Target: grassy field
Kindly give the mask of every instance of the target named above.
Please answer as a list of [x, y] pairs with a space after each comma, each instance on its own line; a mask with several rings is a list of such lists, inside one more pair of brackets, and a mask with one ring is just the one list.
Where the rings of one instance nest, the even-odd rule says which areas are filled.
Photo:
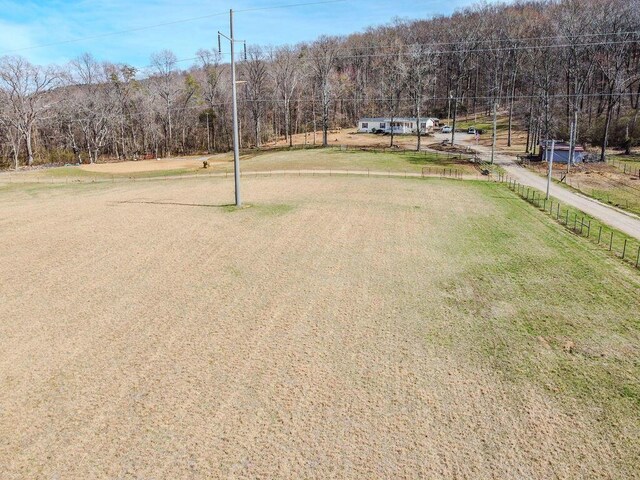
[[[376, 152], [353, 149], [345, 151], [335, 148], [330, 149], [316, 149], [298, 150], [291, 152], [265, 152], [245, 159], [242, 163], [242, 168], [248, 171], [314, 169], [359, 170], [363, 171], [369, 170], [400, 172], [421, 172], [423, 168], [450, 168], [457, 169], [462, 173], [477, 173], [476, 167], [462, 156], [431, 152]], [[217, 164], [213, 167], [220, 169], [230, 167]]]
[[[600, 201], [640, 215], [640, 179], [637, 175], [626, 174], [620, 169], [609, 163], [592, 163], [590, 164], [580, 164], [571, 168], [569, 177], [561, 184]], [[547, 175], [546, 163], [532, 162], [528, 167], [542, 175]], [[566, 165], [554, 165], [553, 177], [558, 182], [566, 173]]]
[[[427, 152], [380, 152], [352, 149], [345, 151], [338, 148], [309, 148], [290, 151], [283, 150], [255, 152], [241, 155], [241, 170], [247, 172], [266, 172], [274, 170], [298, 170], [302, 169], [323, 170], [361, 171], [408, 172], [412, 173], [429, 172], [436, 173], [443, 169], [474, 175], [478, 173], [477, 168], [463, 156], [443, 153]], [[209, 168], [202, 168], [202, 161], [188, 160], [168, 160], [137, 162], [124, 162], [76, 167], [61, 167], [24, 172], [2, 174], [7, 182], [9, 178], [13, 182], [30, 181], [46, 183], [56, 181], [99, 181], [132, 178], [145, 178], [216, 173], [233, 171], [232, 155], [226, 154], [211, 156]]]
[[638, 478], [640, 430], [640, 273], [588, 241], [570, 232], [499, 184], [432, 179], [277, 177], [247, 178], [243, 183], [247, 209], [231, 208], [233, 182], [222, 178], [189, 178], [121, 184], [11, 185], [0, 190], [0, 223], [4, 247], [0, 251], [0, 466], [3, 479], [40, 478], [545, 478]]
[[625, 155], [621, 154], [607, 154], [607, 163], [609, 163], [626, 174], [633, 175], [640, 178], [640, 154]]
[[636, 267], [640, 267], [640, 241], [616, 229], [578, 209], [562, 203], [555, 197], [551, 197], [546, 201], [544, 192], [518, 184], [509, 182], [507, 185], [509, 189], [516, 193], [523, 199], [547, 214], [558, 223], [568, 229], [573, 233], [585, 238], [606, 250], [612, 255]]

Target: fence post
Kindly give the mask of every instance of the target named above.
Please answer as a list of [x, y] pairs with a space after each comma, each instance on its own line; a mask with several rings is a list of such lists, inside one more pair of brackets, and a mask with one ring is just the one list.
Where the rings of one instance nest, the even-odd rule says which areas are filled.
[[577, 226], [577, 213], [575, 213], [574, 216], [574, 223], [573, 230], [575, 233]]
[[610, 252], [612, 249], [613, 235], [613, 231], [611, 231], [610, 239], [609, 250]]
[[584, 225], [584, 217], [582, 217], [581, 222], [580, 236], [581, 234], [582, 236]]
[[560, 207], [560, 203], [558, 203], [557, 208], [557, 220], [559, 220]]
[[622, 258], [624, 261], [626, 250], [627, 242], [627, 238], [625, 238], [624, 241], [622, 254]]
[[543, 210], [546, 212], [546, 203], [547, 201], [545, 197], [544, 202]]
[[637, 268], [640, 262], [640, 247], [639, 245], [638, 250], [635, 265], [636, 269]]
[[565, 226], [567, 226], [568, 229], [568, 222], [569, 214], [569, 210], [567, 209], [566, 213]]
[[589, 220], [588, 227], [587, 237], [590, 238], [590, 234], [591, 220]]
[[602, 226], [599, 227], [598, 240], [598, 246], [600, 243], [602, 231]]

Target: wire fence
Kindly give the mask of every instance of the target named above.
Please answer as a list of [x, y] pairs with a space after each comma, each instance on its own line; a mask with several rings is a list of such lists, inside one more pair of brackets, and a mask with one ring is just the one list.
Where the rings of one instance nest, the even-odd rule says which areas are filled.
[[[640, 169], [635, 169], [621, 161], [612, 160], [607, 163], [620, 171], [612, 171], [607, 173], [596, 170], [592, 172], [577, 169], [577, 173], [567, 174], [566, 168], [554, 168], [553, 175], [553, 180], [566, 185], [601, 202], [638, 214], [640, 213], [640, 186], [639, 181]], [[547, 176], [547, 164], [543, 162], [530, 162], [524, 159], [521, 163], [541, 175]], [[591, 165], [597, 167], [603, 163], [583, 164], [579, 167]]]
[[[240, 178], [250, 178], [267, 177], [275, 175], [288, 176], [354, 176], [406, 178], [444, 178], [462, 180], [492, 180], [491, 175], [486, 176], [479, 173], [470, 173], [454, 167], [422, 167], [418, 170], [403, 170], [349, 169], [332, 168], [324, 169], [274, 169], [250, 171], [241, 171]], [[14, 185], [26, 184], [53, 185], [96, 184], [127, 183], [200, 178], [233, 178], [233, 169], [227, 169], [223, 171], [194, 173], [171, 175], [132, 176], [120, 175], [109, 175], [74, 177], [33, 176], [29, 177], [19, 174], [7, 174], [0, 178], [0, 184]]]
[[604, 223], [573, 207], [563, 204], [553, 197], [547, 199], [545, 194], [535, 189], [508, 178], [502, 182], [510, 189], [523, 199], [548, 215], [557, 222], [565, 227], [575, 234], [586, 239], [607, 250], [615, 256], [636, 268], [640, 268], [640, 241], [608, 226]]
[[[625, 174], [636, 177], [640, 180], [640, 164], [637, 166], [633, 165], [628, 161], [622, 161], [607, 157], [606, 162], [622, 171]], [[639, 163], [638, 161], [633, 163]]]

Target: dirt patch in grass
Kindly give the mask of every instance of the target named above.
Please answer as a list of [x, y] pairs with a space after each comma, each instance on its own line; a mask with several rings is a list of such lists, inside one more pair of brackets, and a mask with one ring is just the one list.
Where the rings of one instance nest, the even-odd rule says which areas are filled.
[[[0, 192], [0, 225], [5, 246], [0, 252], [0, 465], [3, 478], [555, 478], [635, 478], [640, 468], [637, 446], [640, 440], [638, 274], [559, 226], [497, 185], [428, 179], [264, 177], [243, 179], [244, 201], [253, 207], [226, 213], [234, 192], [232, 179], [198, 178], [102, 185], [30, 186], [30, 194], [15, 186]], [[566, 294], [549, 296], [550, 283], [567, 289]]]

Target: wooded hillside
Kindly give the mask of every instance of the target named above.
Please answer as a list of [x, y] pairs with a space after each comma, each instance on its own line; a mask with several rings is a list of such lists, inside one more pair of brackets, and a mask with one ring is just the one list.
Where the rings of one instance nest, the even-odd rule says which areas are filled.
[[[515, 124], [528, 131], [527, 151], [543, 138], [569, 138], [572, 122], [577, 121], [577, 141], [601, 147], [614, 146], [629, 149], [640, 143], [638, 104], [640, 97], [640, 0], [567, 0], [521, 2], [499, 5], [476, 5], [446, 17], [412, 21], [399, 21], [345, 37], [321, 37], [312, 43], [277, 47], [247, 46], [247, 57], [238, 55], [239, 97], [242, 148], [258, 146], [275, 138], [310, 131], [326, 130], [340, 126], [353, 126], [360, 116], [429, 116], [458, 118], [462, 114], [490, 111], [494, 105], [509, 118], [509, 131]], [[209, 151], [225, 151], [231, 149], [230, 76], [228, 58], [214, 50], [203, 49], [185, 63], [167, 49], [152, 56], [149, 67], [140, 71], [128, 65], [97, 61], [88, 53], [64, 66], [36, 66], [19, 57], [0, 58], [0, 165], [7, 167], [37, 163], [93, 162], [104, 155], [120, 158], [139, 158], [147, 154], [163, 156]]]

